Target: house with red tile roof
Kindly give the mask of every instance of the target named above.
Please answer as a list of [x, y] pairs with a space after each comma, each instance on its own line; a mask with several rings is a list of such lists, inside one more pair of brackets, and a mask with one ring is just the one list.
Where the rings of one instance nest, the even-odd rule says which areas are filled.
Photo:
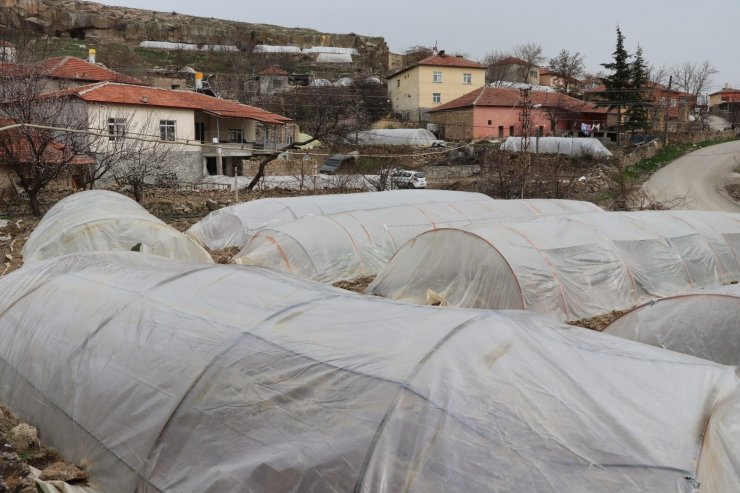
[[452, 55], [447, 55], [443, 50], [438, 53], [426, 58], [410, 66], [403, 68], [388, 76], [388, 92], [394, 112], [400, 114], [403, 119], [418, 122], [425, 122], [429, 120], [429, 111], [441, 105], [451, 101], [475, 89], [482, 87], [485, 83], [486, 67], [476, 62]]
[[[658, 129], [663, 128], [664, 116], [667, 112], [669, 122], [675, 123], [688, 123], [697, 105], [697, 96], [692, 94], [674, 89], [669, 90], [664, 84], [651, 83], [646, 85], [643, 91], [644, 96], [651, 104], [648, 114], [652, 127]], [[593, 86], [583, 93], [584, 100], [596, 103], [608, 103], [604, 96], [606, 89], [603, 84]], [[609, 110], [608, 126], [615, 127], [617, 123], [616, 110]], [[628, 108], [622, 108], [623, 122], [627, 120], [626, 113]]]
[[[86, 167], [96, 163], [92, 157], [82, 154], [77, 154], [71, 148], [60, 141], [49, 141], [42, 137], [33, 129], [23, 132], [17, 128], [4, 131], [0, 136], [0, 200], [13, 197], [16, 193], [12, 182], [21, 179], [28, 179], [31, 175], [32, 166], [38, 165], [63, 167], [56, 181], [62, 182], [66, 185], [81, 182], [81, 177], [85, 175]], [[0, 117], [0, 127], [6, 127], [14, 125], [16, 121], [10, 118]], [[21, 167], [18, 171], [9, 165], [9, 161]], [[20, 178], [16, 173], [20, 171]]]
[[728, 106], [734, 103], [740, 103], [740, 89], [735, 89], [729, 86], [729, 84], [725, 84], [722, 90], [713, 93], [709, 95], [709, 107], [724, 106]]
[[495, 80], [489, 81], [495, 84], [499, 82], [513, 82], [531, 84], [537, 85], [541, 84], [540, 79], [540, 68], [519, 58], [513, 56], [509, 56], [499, 60], [495, 61], [490, 69], [491, 75]]
[[[502, 138], [522, 135], [522, 124], [520, 117], [522, 102], [520, 90], [485, 86], [431, 110], [431, 121], [439, 126], [440, 137], [449, 140], [467, 140], [483, 138]], [[530, 94], [532, 135], [549, 136], [560, 136], [570, 131], [579, 132], [582, 123], [591, 126], [606, 123], [606, 109], [591, 104], [560, 93], [531, 91]]]
[[4, 78], [21, 77], [32, 77], [36, 80], [43, 81], [43, 92], [50, 92], [71, 87], [106, 81], [127, 84], [143, 85], [143, 81], [79, 58], [68, 56], [45, 59], [34, 63], [13, 63], [9, 61], [0, 63], [0, 77]]
[[187, 157], [174, 172], [183, 180], [196, 180], [206, 175], [231, 174], [241, 169], [243, 159], [271, 152], [293, 142], [298, 130], [291, 119], [259, 108], [195, 92], [108, 82], [99, 83], [70, 88], [42, 95], [41, 98], [69, 99], [71, 108], [82, 108], [87, 114], [88, 126], [105, 134], [104, 140], [113, 142], [128, 135], [141, 135], [175, 143], [195, 144], [183, 147]]

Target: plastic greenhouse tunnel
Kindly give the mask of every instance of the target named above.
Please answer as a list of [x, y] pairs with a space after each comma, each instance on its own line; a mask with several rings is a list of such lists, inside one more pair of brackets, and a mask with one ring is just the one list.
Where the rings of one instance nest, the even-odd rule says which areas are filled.
[[426, 231], [446, 227], [467, 227], [475, 224], [518, 220], [547, 215], [601, 211], [597, 206], [587, 202], [564, 200], [530, 199], [520, 200], [494, 200], [486, 197], [479, 200], [419, 204], [380, 209], [324, 215], [309, 216], [257, 232], [234, 258], [235, 263], [264, 266], [326, 283], [375, 275], [382, 270], [396, 252], [409, 240]]
[[740, 365], [740, 284], [729, 285], [703, 289], [647, 303], [621, 316], [604, 329], [606, 333], [714, 361], [723, 364]]
[[44, 430], [46, 440], [72, 461], [85, 465], [99, 490], [115, 492], [453, 492], [675, 492], [723, 493], [740, 490], [740, 388], [735, 368], [631, 341], [573, 327], [524, 311], [501, 312], [416, 306], [361, 296], [270, 270], [230, 265], [195, 265], [130, 251], [68, 255], [29, 265], [0, 279], [0, 398], [20, 416]]
[[168, 258], [186, 260], [199, 263], [213, 263], [212, 258], [201, 246], [184, 234], [179, 232], [148, 212], [145, 208], [125, 195], [105, 190], [95, 190], [76, 193], [59, 201], [45, 214], [28, 239], [22, 251], [24, 263], [28, 264], [49, 258], [71, 253], [97, 251], [136, 251], [149, 253]]
[[[405, 205], [440, 203], [452, 204], [493, 199], [483, 194], [466, 192], [435, 190], [395, 190], [391, 191], [348, 194], [337, 194], [263, 199], [241, 203], [214, 211], [190, 228], [186, 233], [203, 245], [213, 249], [224, 249], [230, 247], [243, 247], [253, 234], [263, 229], [277, 226], [310, 215], [323, 215], [362, 210], [374, 210]], [[582, 202], [594, 212], [602, 209], [594, 205]]]
[[575, 321], [637, 306], [648, 301], [701, 287], [722, 285], [740, 280], [740, 214], [688, 211], [650, 211], [646, 212], [610, 212], [543, 217], [525, 221], [471, 226], [464, 229], [440, 229], [421, 234], [403, 246], [367, 289], [370, 294], [422, 304], [442, 303], [451, 306], [493, 309], [525, 309], [549, 315], [562, 320]]

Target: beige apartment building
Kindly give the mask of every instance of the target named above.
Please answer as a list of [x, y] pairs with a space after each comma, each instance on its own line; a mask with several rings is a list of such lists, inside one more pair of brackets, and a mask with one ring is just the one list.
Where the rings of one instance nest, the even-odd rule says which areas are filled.
[[428, 112], [436, 107], [453, 100], [485, 85], [486, 67], [480, 64], [457, 56], [447, 55], [443, 50], [438, 53], [402, 69], [388, 76], [388, 91], [394, 113], [399, 113], [403, 119], [422, 123], [430, 120]]

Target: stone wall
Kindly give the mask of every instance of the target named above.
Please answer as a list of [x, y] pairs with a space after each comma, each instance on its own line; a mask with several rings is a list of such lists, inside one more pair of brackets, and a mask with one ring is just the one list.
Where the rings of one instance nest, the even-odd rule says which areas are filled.
[[459, 178], [472, 176], [481, 173], [481, 165], [471, 164], [466, 165], [427, 165], [422, 167], [420, 170], [424, 172], [427, 179], [442, 180]]

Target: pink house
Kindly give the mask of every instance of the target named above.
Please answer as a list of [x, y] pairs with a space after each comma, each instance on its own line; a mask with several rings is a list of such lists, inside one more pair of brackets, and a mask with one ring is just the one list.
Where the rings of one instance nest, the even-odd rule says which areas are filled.
[[[440, 132], [440, 137], [449, 140], [466, 140], [482, 138], [500, 138], [523, 135], [521, 117], [522, 107], [521, 92], [517, 89], [494, 88], [485, 86], [431, 110], [431, 121], [437, 124]], [[531, 135], [552, 136], [559, 136], [573, 131], [576, 135], [583, 125], [590, 126], [606, 123], [606, 109], [566, 95], [552, 92], [530, 92], [531, 116]]]

